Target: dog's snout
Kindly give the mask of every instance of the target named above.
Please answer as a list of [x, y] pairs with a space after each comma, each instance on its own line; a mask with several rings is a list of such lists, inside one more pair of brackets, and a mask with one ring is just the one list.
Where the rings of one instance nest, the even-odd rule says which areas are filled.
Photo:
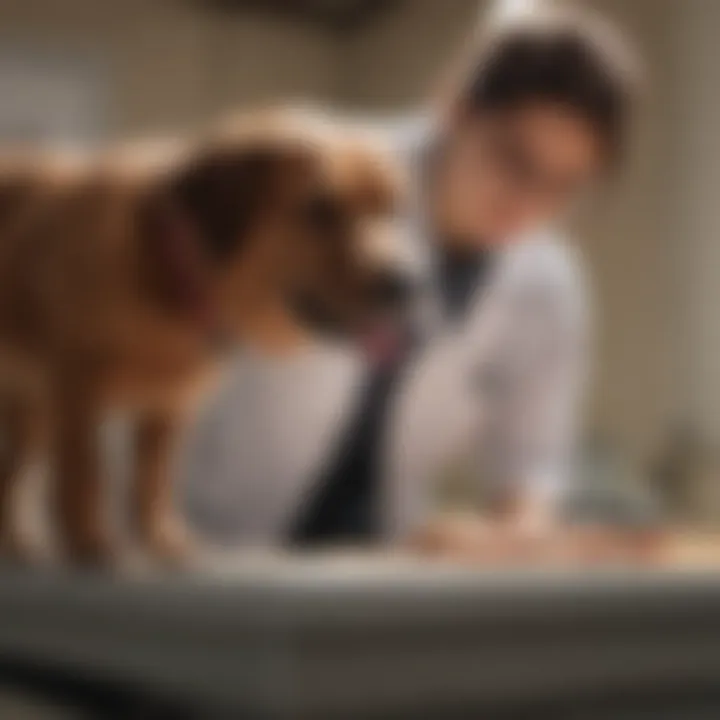
[[403, 307], [410, 301], [415, 289], [415, 284], [412, 277], [408, 274], [394, 270], [384, 270], [377, 275], [373, 282], [372, 293], [375, 301], [378, 306], [385, 308], [392, 308]]

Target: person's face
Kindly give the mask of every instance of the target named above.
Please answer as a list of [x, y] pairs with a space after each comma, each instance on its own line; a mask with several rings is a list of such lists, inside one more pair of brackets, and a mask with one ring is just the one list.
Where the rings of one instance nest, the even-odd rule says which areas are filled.
[[436, 180], [438, 216], [446, 231], [454, 236], [484, 243], [502, 243], [524, 231], [543, 224], [564, 213], [602, 171], [604, 150], [599, 134], [590, 122], [571, 108], [547, 102], [538, 102], [502, 112], [489, 113], [483, 116], [458, 118], [448, 133], [447, 143]]

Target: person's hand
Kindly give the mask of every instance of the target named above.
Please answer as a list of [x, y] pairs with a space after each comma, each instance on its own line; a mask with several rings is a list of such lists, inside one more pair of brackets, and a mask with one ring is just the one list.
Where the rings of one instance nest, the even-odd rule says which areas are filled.
[[588, 566], [626, 564], [654, 564], [662, 561], [663, 536], [659, 531], [610, 528], [599, 525], [567, 525], [548, 520], [530, 522], [527, 515], [516, 516], [508, 515], [497, 518], [485, 518], [476, 513], [448, 513], [437, 517], [413, 537], [410, 544], [411, 551], [428, 557], [455, 562], [492, 566], [532, 565], [553, 566]]
[[547, 561], [559, 555], [559, 533], [549, 526], [520, 523], [508, 518], [485, 517], [473, 512], [465, 513], [456, 512], [439, 515], [411, 538], [410, 549], [429, 557], [457, 562], [491, 565], [529, 564], [535, 562]]

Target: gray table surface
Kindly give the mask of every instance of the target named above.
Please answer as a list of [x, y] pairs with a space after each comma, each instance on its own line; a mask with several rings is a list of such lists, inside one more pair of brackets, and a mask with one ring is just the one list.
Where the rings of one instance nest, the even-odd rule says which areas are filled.
[[437, 717], [449, 717], [449, 708], [486, 707], [639, 686], [656, 687], [675, 683], [720, 684], [720, 577], [696, 571], [643, 571], [617, 568], [591, 572], [535, 570], [485, 571], [447, 567], [396, 557], [369, 558], [338, 555], [295, 557], [260, 553], [216, 560], [201, 571], [174, 573], [139, 572], [121, 577], [72, 575], [58, 571], [24, 572], [3, 569], [0, 573], [0, 654], [19, 656], [129, 682], [179, 698], [244, 711], [255, 717], [345, 717], [350, 707], [358, 717], [437, 711]]

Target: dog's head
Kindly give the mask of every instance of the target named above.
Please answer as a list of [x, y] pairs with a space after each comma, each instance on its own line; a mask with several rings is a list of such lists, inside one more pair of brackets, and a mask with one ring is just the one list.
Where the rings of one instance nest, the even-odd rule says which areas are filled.
[[[400, 198], [400, 184], [385, 154], [370, 142], [341, 127], [282, 113], [250, 118], [191, 153], [165, 180], [154, 206], [166, 223], [164, 231], [174, 249], [175, 281], [188, 286], [185, 301], [195, 304], [202, 295], [223, 318], [223, 327], [241, 327], [246, 319], [269, 305], [282, 306], [291, 318], [316, 332], [352, 333], [379, 315], [399, 309], [410, 293], [410, 278], [398, 259], [399, 240], [392, 226]], [[203, 288], [190, 287], [202, 277]]]

